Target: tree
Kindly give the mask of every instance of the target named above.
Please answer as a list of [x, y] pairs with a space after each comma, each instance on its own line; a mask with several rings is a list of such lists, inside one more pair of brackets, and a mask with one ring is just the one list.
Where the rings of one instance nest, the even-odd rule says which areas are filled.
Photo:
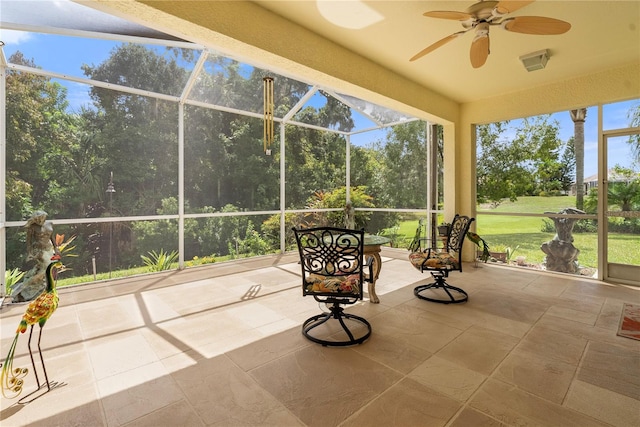
[[557, 178], [561, 185], [562, 190], [566, 192], [570, 190], [574, 180], [576, 164], [575, 145], [571, 139], [565, 144], [559, 164], [558, 174]]
[[[60, 183], [60, 167], [53, 153], [59, 153], [64, 142], [72, 139], [74, 126], [73, 117], [64, 112], [68, 104], [65, 88], [47, 77], [12, 70], [7, 73], [6, 92], [6, 134], [7, 146], [6, 161], [7, 175], [6, 180], [7, 220], [21, 220], [28, 217], [32, 209], [45, 209], [51, 217], [59, 213], [54, 207], [60, 208], [60, 189], [64, 187], [64, 183]], [[36, 64], [31, 60], [27, 60], [22, 53], [18, 51], [10, 57], [9, 62], [35, 68]]]
[[[9, 70], [7, 79], [8, 95], [7, 203], [10, 221], [25, 218], [33, 208], [43, 208], [57, 218], [158, 215], [175, 215], [178, 211], [178, 122], [180, 103], [142, 94], [116, 91], [111, 87], [94, 86], [89, 90], [92, 103], [69, 115], [64, 88], [50, 79], [33, 74]], [[245, 210], [270, 210], [280, 207], [280, 151], [276, 148], [272, 157], [262, 152], [262, 119], [258, 117], [184, 103], [184, 208], [187, 213], [239, 212]], [[423, 207], [426, 183], [424, 123], [414, 122], [387, 131], [385, 144], [352, 148], [351, 200], [357, 208], [394, 206]], [[325, 206], [344, 207], [347, 138], [341, 133], [327, 132], [314, 127], [302, 127], [289, 123], [287, 127], [286, 206], [302, 208], [317, 194], [326, 194]], [[76, 236], [83, 254], [72, 267], [80, 274], [90, 271], [92, 255], [102, 267], [112, 231], [115, 250], [113, 268], [140, 263], [140, 253], [177, 250], [178, 223], [174, 218], [150, 221], [127, 221], [61, 225], [65, 233]], [[116, 47], [102, 64], [81, 66], [86, 76], [94, 80], [177, 97], [182, 94], [191, 70], [181, 64], [194, 62], [190, 51], [123, 44]], [[226, 57], [210, 56], [189, 95], [189, 99], [256, 113], [262, 104], [262, 79], [264, 71], [243, 65]], [[252, 223], [248, 216], [185, 218], [185, 257], [228, 253], [230, 241], [253, 252], [264, 252], [262, 223]], [[347, 132], [354, 129], [354, 119], [348, 106], [321, 90], [291, 121]], [[307, 84], [279, 76], [275, 85], [276, 117], [285, 117], [310, 89]], [[394, 223], [394, 214], [359, 212], [359, 221], [371, 232]], [[112, 212], [105, 191], [112, 171], [115, 188]], [[10, 239], [23, 251], [18, 231]], [[19, 56], [10, 61], [36, 67]], [[365, 193], [360, 184], [369, 184]]]
[[[633, 107], [628, 111], [627, 116], [630, 120], [629, 127], [640, 127], [640, 102], [634, 107]], [[640, 135], [635, 134], [629, 138], [628, 143], [632, 146], [632, 150], [635, 157], [635, 161], [640, 164]]]
[[[620, 211], [624, 212], [628, 212], [640, 210], [640, 173], [634, 171], [634, 170], [616, 165], [610, 172], [608, 187], [607, 198], [608, 209], [616, 208]], [[596, 213], [598, 204], [598, 190], [594, 188], [589, 193], [585, 200], [585, 211], [589, 213]], [[624, 221], [628, 223], [638, 223], [638, 218], [633, 218], [625, 217]]]
[[507, 130], [507, 122], [499, 122], [487, 125], [480, 125], [477, 129], [477, 154], [478, 202], [489, 202], [496, 207], [503, 199], [516, 200], [518, 196], [536, 194], [553, 194], [570, 188], [575, 159], [573, 148], [559, 139], [559, 125], [557, 121], [550, 121], [550, 114], [523, 119], [521, 124], [515, 130], [515, 136], [510, 140], [502, 136]]
[[570, 112], [571, 118], [574, 123], [574, 150], [576, 161], [576, 208], [582, 210], [584, 207], [584, 124], [586, 117], [587, 111], [584, 107], [580, 109], [572, 110]]
[[[185, 158], [190, 167], [185, 169], [185, 196], [194, 210], [208, 205], [219, 209], [227, 204], [234, 204], [240, 208], [255, 210], [279, 208], [279, 130], [276, 124], [276, 141], [272, 156], [266, 156], [262, 150], [263, 124], [261, 119], [194, 106], [185, 105]], [[222, 57], [214, 56], [208, 59], [205, 68], [191, 94], [191, 98], [229, 107], [257, 112], [263, 103], [262, 96], [263, 70], [253, 69], [247, 77], [247, 69], [237, 62]], [[274, 85], [276, 116], [281, 117], [295, 105], [308, 88], [302, 83], [283, 77], [278, 77]]]
[[609, 206], [617, 206], [622, 212], [628, 212], [640, 209], [640, 173], [634, 172], [632, 169], [615, 166], [613, 169], [613, 174], [616, 178], [615, 182], [609, 182], [608, 187], [608, 198], [607, 202]]
[[[287, 206], [301, 208], [314, 193], [332, 190], [345, 185], [346, 179], [346, 140], [343, 135], [299, 126], [287, 125], [285, 132], [287, 142], [286, 153]], [[325, 127], [346, 126], [354, 127], [350, 117], [343, 117], [351, 112], [342, 104], [327, 100], [326, 104], [317, 109], [308, 105], [296, 114], [296, 120], [306, 123], [320, 124]]]
[[535, 194], [547, 194], [561, 189], [560, 172], [563, 166], [560, 162], [560, 155], [563, 144], [559, 137], [559, 122], [550, 120], [550, 115], [541, 115], [523, 119], [522, 124], [516, 130], [516, 136], [512, 143], [520, 159], [521, 165], [529, 170], [536, 183]]
[[490, 124], [477, 126], [477, 142], [478, 146], [477, 165], [477, 195], [479, 203], [490, 202], [494, 207], [499, 205], [504, 199], [515, 201], [518, 195], [522, 195], [533, 180], [530, 171], [522, 164], [526, 159], [522, 150], [510, 141], [501, 138], [508, 122], [498, 122]]
[[[427, 184], [431, 172], [427, 164], [427, 156], [426, 125], [423, 121], [414, 121], [396, 126], [388, 130], [384, 144], [379, 143], [374, 145], [382, 155], [381, 162], [385, 167], [382, 176], [384, 187], [384, 194], [376, 195], [380, 200], [375, 202], [379, 206], [391, 206], [401, 208], [426, 208]], [[384, 204], [379, 203], [384, 200]]]
[[[135, 94], [124, 93], [100, 87], [92, 87], [90, 94], [96, 108], [100, 113], [93, 125], [97, 127], [94, 141], [104, 148], [104, 165], [102, 170], [97, 171], [102, 178], [102, 187], [106, 188], [108, 177], [113, 172], [117, 192], [114, 198], [114, 207], [121, 215], [152, 215], [161, 205], [161, 199], [177, 195], [178, 153], [178, 107], [176, 103]], [[178, 65], [175, 57], [166, 57], [151, 49], [130, 43], [117, 46], [106, 61], [97, 66], [83, 65], [83, 71], [88, 78], [166, 94], [180, 94], [188, 77], [187, 71]]]
[[572, 139], [558, 148], [562, 153], [559, 159], [555, 156], [549, 157], [538, 162], [536, 175], [537, 177], [539, 194], [556, 195], [560, 192], [567, 194], [571, 187], [574, 181], [575, 159], [573, 140]]

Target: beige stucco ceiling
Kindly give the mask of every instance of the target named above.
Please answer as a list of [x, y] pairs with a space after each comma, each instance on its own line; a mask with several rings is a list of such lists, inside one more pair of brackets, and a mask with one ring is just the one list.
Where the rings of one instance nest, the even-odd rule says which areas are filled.
[[[431, 18], [423, 16], [425, 11], [442, 10], [463, 11], [475, 2], [469, 1], [347, 1], [306, 0], [300, 1], [258, 0], [259, 5], [395, 72], [460, 103], [470, 102], [535, 86], [539, 86], [616, 67], [640, 60], [640, 1], [555, 1], [539, 0], [516, 11], [508, 16], [546, 16], [570, 22], [572, 29], [564, 35], [538, 36], [508, 32], [499, 27], [490, 27], [491, 52], [485, 65], [478, 69], [472, 68], [469, 59], [469, 51], [474, 31], [457, 38], [433, 52], [414, 62], [408, 62], [412, 56], [429, 45], [464, 28], [458, 21]], [[548, 48], [551, 56], [545, 69], [531, 72], [527, 72], [518, 58], [522, 55]]]

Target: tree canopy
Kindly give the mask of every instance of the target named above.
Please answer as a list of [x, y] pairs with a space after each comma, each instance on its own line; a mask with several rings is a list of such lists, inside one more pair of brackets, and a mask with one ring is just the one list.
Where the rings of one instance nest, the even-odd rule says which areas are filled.
[[561, 141], [559, 137], [559, 125], [557, 121], [552, 121], [549, 114], [523, 119], [515, 129], [514, 134], [510, 136], [509, 122], [499, 122], [477, 126], [477, 197], [479, 203], [490, 203], [497, 207], [504, 199], [514, 201], [518, 196], [531, 195], [555, 195], [568, 192], [574, 179], [575, 163], [575, 155], [573, 141]]
[[[224, 216], [226, 214], [280, 209], [280, 153], [279, 126], [272, 157], [262, 151], [263, 124], [261, 118], [197, 104], [183, 105], [184, 144], [182, 153], [179, 143], [180, 103], [148, 95], [144, 91], [167, 95], [180, 95], [191, 72], [182, 66], [190, 51], [178, 49], [161, 50], [128, 43], [116, 46], [102, 64], [81, 66], [85, 75], [92, 80], [139, 89], [134, 94], [100, 86], [89, 87], [90, 103], [70, 113], [65, 87], [50, 78], [25, 72], [9, 71], [7, 82], [7, 218], [12, 221], [25, 220], [34, 209], [45, 209], [51, 218], [93, 218], [158, 216], [175, 216], [180, 211], [179, 200], [180, 163], [184, 161], [184, 213], [204, 216], [184, 220], [185, 258], [246, 253], [258, 254], [277, 250], [279, 243], [270, 238], [278, 236], [269, 225], [280, 216]], [[346, 132], [356, 126], [350, 107], [322, 91], [316, 96], [324, 102], [301, 109], [294, 120], [315, 126], [286, 125], [285, 204], [288, 208], [338, 208], [345, 203], [347, 140], [341, 133], [320, 130], [317, 126]], [[426, 162], [425, 123], [416, 121], [397, 126], [363, 146], [351, 146], [352, 201], [357, 208], [394, 207], [426, 208]], [[140, 254], [170, 252], [178, 249], [178, 220], [171, 218], [157, 220], [102, 222], [61, 227], [67, 234], [76, 236], [78, 259], [74, 260], [73, 275], [90, 272], [93, 257], [99, 266], [104, 266], [107, 255], [114, 268], [141, 264]], [[261, 109], [263, 72], [223, 57], [210, 57], [189, 98], [249, 112]], [[281, 76], [274, 87], [279, 118], [302, 100], [310, 86]], [[375, 221], [363, 211], [356, 219], [371, 232], [394, 225], [395, 215], [376, 215]], [[19, 267], [24, 255], [19, 229], [10, 234], [8, 265]], [[36, 64], [17, 53], [9, 61], [35, 68]], [[115, 193], [105, 191], [112, 176]], [[341, 214], [324, 216], [339, 223]], [[223, 216], [209, 217], [214, 212]]]

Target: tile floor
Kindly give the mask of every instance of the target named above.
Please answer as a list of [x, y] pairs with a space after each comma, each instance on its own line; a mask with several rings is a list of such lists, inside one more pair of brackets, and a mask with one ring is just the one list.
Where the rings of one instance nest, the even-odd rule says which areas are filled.
[[[384, 249], [382, 270], [377, 289], [381, 304], [362, 303], [349, 309], [370, 320], [374, 333], [363, 345], [347, 348], [324, 348], [305, 339], [300, 332], [300, 323], [321, 310], [311, 297], [301, 297], [298, 265], [292, 256], [266, 257], [258, 262], [237, 262], [61, 290], [60, 307], [45, 327], [42, 341], [49, 379], [63, 384], [26, 406], [2, 398], [0, 416], [1, 427], [18, 426], [341, 426], [640, 426], [640, 341], [616, 336], [623, 302], [640, 302], [640, 289], [513, 268], [467, 265], [463, 273], [453, 273], [449, 281], [469, 291], [468, 304], [443, 306], [414, 298], [414, 284], [430, 279], [411, 268], [404, 251]], [[0, 311], [2, 352], [4, 358], [25, 305], [7, 305]], [[29, 366], [26, 335], [20, 338], [15, 366]], [[26, 379], [25, 394], [36, 387], [32, 373]]]

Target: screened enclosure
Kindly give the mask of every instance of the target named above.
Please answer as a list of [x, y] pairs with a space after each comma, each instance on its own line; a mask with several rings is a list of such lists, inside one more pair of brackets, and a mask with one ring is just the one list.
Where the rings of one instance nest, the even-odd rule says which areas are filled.
[[[640, 264], [640, 152], [640, 99], [626, 101], [479, 126], [477, 138], [477, 231], [490, 242], [492, 256], [502, 263], [596, 278], [598, 270], [616, 272], [619, 280], [632, 282], [637, 275], [635, 270]], [[600, 131], [605, 138], [598, 137]]]
[[[6, 142], [4, 146], [5, 207], [2, 229], [6, 271], [22, 269], [26, 245], [25, 222], [35, 210], [45, 210], [67, 252], [65, 280], [81, 282], [288, 251], [293, 248], [292, 225], [343, 224], [347, 202], [355, 207], [356, 225], [370, 233], [389, 235], [393, 246], [406, 247], [420, 219], [442, 208], [442, 134], [438, 126], [357, 98], [230, 58], [190, 43], [162, 38], [70, 31], [58, 28], [23, 28], [18, 24], [3, 29], [2, 68]], [[264, 77], [274, 78], [274, 140], [268, 155], [264, 149]]]

